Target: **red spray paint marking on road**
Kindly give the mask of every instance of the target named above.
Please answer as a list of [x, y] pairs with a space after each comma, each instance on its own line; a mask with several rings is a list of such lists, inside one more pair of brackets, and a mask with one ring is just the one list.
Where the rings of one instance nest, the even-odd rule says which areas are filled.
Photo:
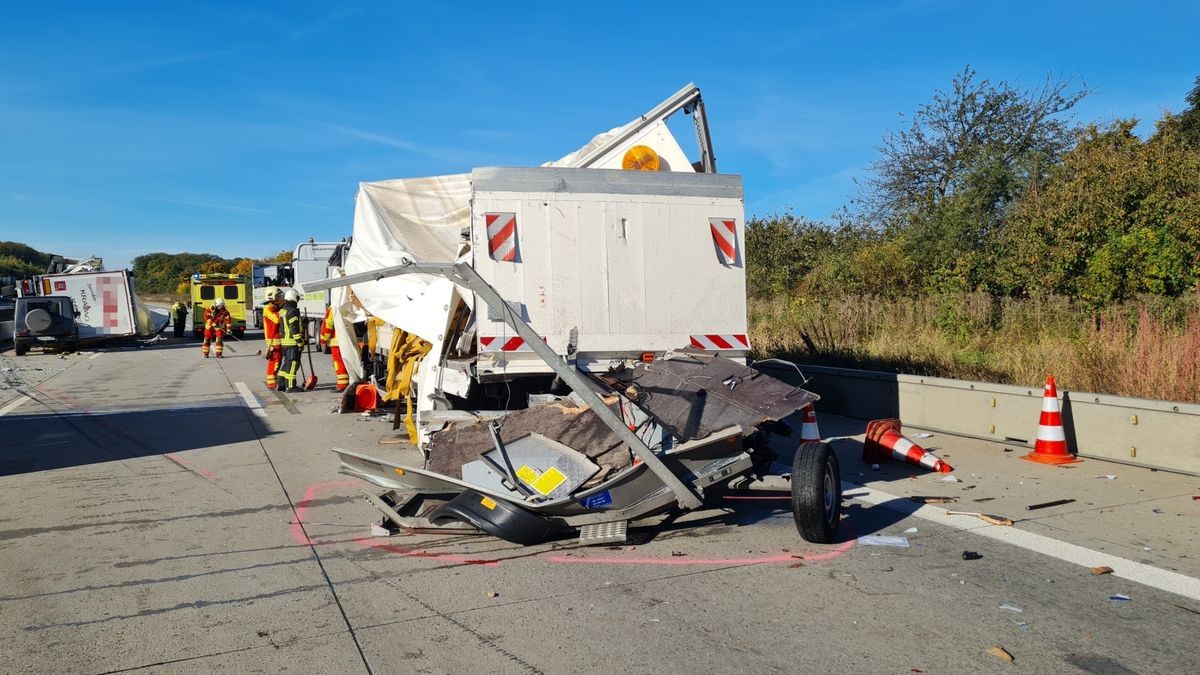
[[842, 555], [856, 545], [856, 540], [852, 539], [831, 550], [820, 553], [789, 554], [779, 554], [757, 557], [733, 558], [693, 558], [689, 556], [673, 556], [669, 558], [629, 557], [583, 557], [556, 555], [542, 558], [549, 562], [566, 564], [689, 566], [703, 565], [710, 566], [794, 563], [800, 560], [809, 561], [822, 561]]
[[392, 544], [386, 544], [382, 542], [373, 541], [364, 537], [356, 536], [351, 540], [359, 545], [402, 555], [407, 557], [436, 559], [440, 561], [469, 565], [488, 566], [492, 567], [499, 566], [500, 560], [491, 560], [477, 559], [455, 554], [446, 554], [430, 552], [414, 548], [403, 547]]
[[[792, 563], [800, 561], [824, 561], [844, 554], [856, 545], [857, 537], [853, 536], [848, 540], [832, 549], [817, 553], [792, 554], [788, 553], [755, 557], [733, 558], [694, 558], [683, 556], [672, 556], [668, 558], [638, 557], [583, 557], [560, 555], [537, 556], [531, 559], [558, 564], [567, 564], [689, 566], [703, 565], [712, 566]], [[360, 546], [388, 552], [412, 558], [430, 559], [459, 564], [498, 567], [503, 560], [488, 560], [472, 558], [463, 555], [436, 553], [416, 548], [405, 547], [373, 540], [363, 536], [354, 536], [351, 541]], [[332, 543], [315, 541], [306, 536], [301, 525], [308, 506], [319, 492], [336, 487], [361, 487], [361, 483], [344, 481], [331, 481], [310, 486], [305, 492], [304, 499], [296, 504], [297, 522], [292, 525], [292, 537], [301, 545], [321, 545]]]
[[303, 499], [295, 504], [296, 521], [292, 523], [291, 532], [293, 539], [302, 545], [312, 545], [316, 543], [307, 536], [303, 528], [304, 517], [308, 507], [314, 499], [317, 492], [336, 487], [350, 487], [354, 488], [361, 487], [361, 483], [346, 481], [331, 481], [308, 486]]
[[[469, 565], [498, 566], [500, 561], [475, 559], [460, 555], [436, 553], [371, 540], [365, 537], [355, 536], [351, 540], [357, 545], [415, 558], [424, 558]], [[314, 540], [306, 535], [302, 525], [309, 505], [315, 500], [317, 494], [328, 489], [343, 487], [357, 488], [362, 487], [362, 483], [347, 481], [330, 481], [309, 486], [305, 492], [304, 498], [295, 504], [296, 520], [291, 527], [291, 535], [296, 542], [302, 545], [325, 545], [333, 542], [322, 542]]]

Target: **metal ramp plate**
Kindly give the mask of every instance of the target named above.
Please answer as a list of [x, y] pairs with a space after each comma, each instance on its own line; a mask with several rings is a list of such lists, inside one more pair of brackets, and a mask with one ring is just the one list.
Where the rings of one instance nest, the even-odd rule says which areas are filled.
[[593, 545], [615, 543], [624, 543], [627, 539], [628, 521], [613, 522], [587, 525], [581, 528], [579, 534], [579, 545]]

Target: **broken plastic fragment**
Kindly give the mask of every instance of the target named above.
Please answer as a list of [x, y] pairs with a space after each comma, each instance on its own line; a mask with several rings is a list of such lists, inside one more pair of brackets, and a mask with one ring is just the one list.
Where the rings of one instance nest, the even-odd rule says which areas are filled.
[[857, 541], [861, 545], [902, 547], [906, 548], [910, 546], [907, 537], [897, 536], [873, 535], [866, 535], [858, 537]]
[[940, 482], [944, 482], [953, 483], [962, 482], [957, 477], [952, 474], [938, 479]]
[[1112, 474], [1105, 475], [1097, 475], [1093, 478], [1100, 479], [1115, 480], [1117, 476]]
[[999, 609], [1009, 610], [1014, 612], [1023, 613], [1023, 609], [1014, 605], [1006, 603], [999, 606]]
[[914, 527], [911, 527], [904, 530], [904, 533], [916, 533], [918, 532], [918, 528]]
[[1110, 600], [1122, 602], [1127, 602], [1131, 601], [1131, 597], [1123, 594], [1115, 594], [1108, 596]]

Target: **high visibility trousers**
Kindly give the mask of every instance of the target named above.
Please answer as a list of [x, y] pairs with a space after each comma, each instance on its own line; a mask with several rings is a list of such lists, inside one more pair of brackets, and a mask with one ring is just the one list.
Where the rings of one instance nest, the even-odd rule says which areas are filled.
[[268, 357], [266, 367], [266, 382], [268, 390], [277, 390], [277, 374], [280, 368], [283, 355], [282, 347], [277, 346], [272, 347], [268, 347]]
[[332, 360], [336, 377], [336, 390], [340, 392], [345, 390], [349, 383], [348, 373], [345, 367], [340, 350], [340, 346], [331, 346]]
[[214, 353], [216, 357], [222, 357], [223, 347], [223, 337], [224, 331], [219, 328], [211, 328], [204, 331], [204, 339], [202, 345], [202, 353], [206, 358], [210, 352], [210, 342], [214, 347]]
[[296, 377], [300, 362], [300, 350], [299, 346], [284, 346], [282, 349], [282, 358], [278, 372], [278, 376], [283, 380], [284, 390], [297, 388]]

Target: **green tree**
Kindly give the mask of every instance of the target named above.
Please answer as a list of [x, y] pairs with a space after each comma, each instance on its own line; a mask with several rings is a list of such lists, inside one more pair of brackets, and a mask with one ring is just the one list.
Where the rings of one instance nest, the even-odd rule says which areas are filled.
[[1075, 89], [1071, 79], [1048, 77], [1037, 89], [1021, 90], [1005, 82], [993, 85], [988, 79], [979, 80], [969, 66], [954, 78], [950, 91], [936, 91], [931, 101], [919, 107], [909, 128], [886, 134], [861, 204], [868, 217], [900, 237], [908, 256], [930, 279], [951, 285], [978, 286], [989, 282], [977, 255], [999, 228], [1011, 204], [1028, 188], [1038, 184], [1072, 142], [1072, 127], [1065, 114], [1087, 95], [1086, 88]]
[[1137, 120], [1119, 120], [1104, 128], [1091, 125], [1081, 131], [1077, 145], [1050, 174], [1047, 180], [1017, 205], [1007, 229], [998, 239], [997, 254], [992, 257], [1002, 289], [1010, 293], [1053, 292], [1077, 297], [1098, 306], [1144, 293], [1176, 296], [1200, 282], [1200, 157], [1182, 129], [1168, 117], [1145, 142], [1133, 133]]

